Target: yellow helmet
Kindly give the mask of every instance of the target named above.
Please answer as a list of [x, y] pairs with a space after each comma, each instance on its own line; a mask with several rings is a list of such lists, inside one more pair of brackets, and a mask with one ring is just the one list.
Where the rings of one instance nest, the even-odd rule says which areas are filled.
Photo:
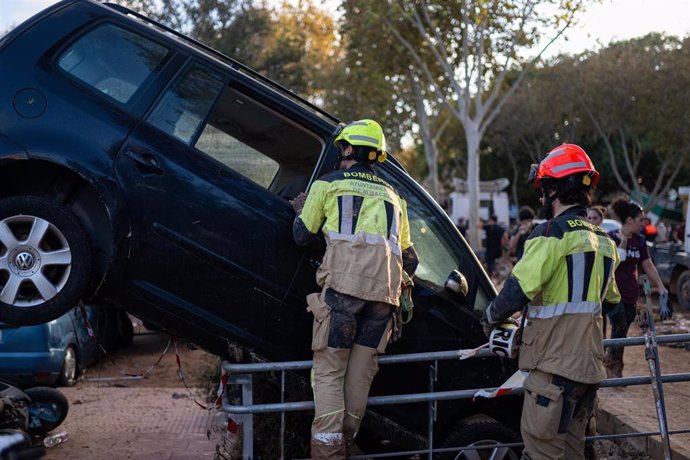
[[367, 153], [365, 158], [354, 157], [359, 161], [373, 161], [377, 160], [382, 163], [385, 161], [387, 155], [386, 150], [386, 141], [381, 126], [376, 121], [369, 119], [363, 119], [346, 124], [334, 140], [334, 144], [338, 146], [340, 141], [345, 141], [354, 146], [372, 147], [372, 150]]

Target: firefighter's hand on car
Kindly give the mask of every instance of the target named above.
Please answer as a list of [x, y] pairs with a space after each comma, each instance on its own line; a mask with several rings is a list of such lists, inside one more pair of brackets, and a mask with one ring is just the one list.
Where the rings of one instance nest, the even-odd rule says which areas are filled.
[[296, 196], [293, 200], [290, 200], [290, 204], [291, 204], [295, 213], [299, 215], [301, 212], [306, 201], [307, 197], [307, 193], [303, 192], [300, 193], [300, 194]]

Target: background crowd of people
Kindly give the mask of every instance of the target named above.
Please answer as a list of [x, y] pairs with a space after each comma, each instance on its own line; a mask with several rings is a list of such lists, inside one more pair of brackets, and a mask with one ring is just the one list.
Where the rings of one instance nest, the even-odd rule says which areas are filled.
[[[511, 223], [499, 222], [493, 213], [488, 219], [482, 220], [477, 224], [481, 234], [482, 247], [479, 254], [493, 280], [500, 281], [505, 276], [506, 266], [509, 273], [512, 266], [522, 257], [525, 241], [538, 222], [537, 216], [534, 210], [528, 206], [519, 207], [517, 219], [511, 219]], [[639, 234], [644, 240], [650, 243], [664, 243], [668, 242], [682, 244], [685, 233], [685, 222], [675, 223], [659, 219], [655, 224], [643, 212]], [[587, 217], [589, 222], [601, 226], [605, 219], [613, 219], [623, 224], [613, 208], [613, 202], [609, 207], [599, 204], [589, 207]], [[461, 234], [465, 236], [469, 224], [466, 218], [460, 218], [456, 225]], [[622, 198], [633, 203], [634, 201]]]

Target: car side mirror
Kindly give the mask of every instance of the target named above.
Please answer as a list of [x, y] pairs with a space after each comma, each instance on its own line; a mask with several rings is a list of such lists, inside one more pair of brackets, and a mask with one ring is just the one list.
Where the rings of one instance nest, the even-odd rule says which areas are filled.
[[449, 275], [444, 284], [444, 287], [452, 292], [461, 296], [466, 297], [469, 291], [469, 287], [466, 279], [462, 273], [458, 270], [453, 270]]

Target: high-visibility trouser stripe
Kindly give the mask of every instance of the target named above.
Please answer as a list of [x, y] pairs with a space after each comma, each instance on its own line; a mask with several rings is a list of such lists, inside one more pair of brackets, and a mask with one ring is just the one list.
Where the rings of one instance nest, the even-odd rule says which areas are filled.
[[342, 433], [322, 432], [318, 432], [313, 434], [313, 441], [318, 444], [325, 446], [339, 446], [343, 444], [344, 438]]
[[353, 235], [338, 233], [330, 230], [327, 234], [327, 238], [331, 241], [346, 241], [354, 243], [359, 243], [363, 242], [367, 244], [374, 245], [387, 246], [393, 254], [402, 257], [402, 251], [400, 245], [396, 242], [388, 240], [382, 235], [371, 234], [362, 232], [359, 232]]
[[580, 302], [571, 302], [559, 304], [543, 306], [530, 306], [528, 310], [528, 318], [535, 319], [547, 319], [559, 316], [573, 314], [594, 314], [601, 313], [601, 304], [589, 301], [582, 301]]

